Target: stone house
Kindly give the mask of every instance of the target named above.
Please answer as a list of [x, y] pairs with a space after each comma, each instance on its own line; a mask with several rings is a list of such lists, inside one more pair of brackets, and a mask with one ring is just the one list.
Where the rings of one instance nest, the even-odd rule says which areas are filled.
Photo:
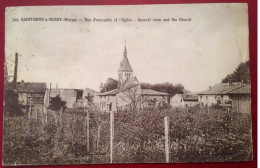
[[231, 106], [231, 101], [230, 96], [228, 93], [241, 87], [245, 85], [244, 84], [240, 82], [236, 82], [232, 83], [231, 82], [229, 83], [223, 83], [217, 84], [213, 86], [210, 86], [208, 90], [203, 91], [199, 93], [198, 92], [199, 100], [199, 104], [202, 106], [206, 106], [221, 105], [230, 104]]
[[15, 91], [18, 95], [18, 100], [23, 110], [23, 111], [28, 112], [28, 116], [32, 116], [36, 118], [37, 117], [37, 113], [43, 110], [45, 104], [44, 99], [46, 95], [46, 83], [30, 82], [26, 82], [23, 81], [19, 82], [15, 82], [17, 83], [11, 82], [6, 82], [5, 85], [5, 89], [10, 89]]
[[191, 106], [195, 106], [199, 104], [198, 101], [198, 95], [194, 94], [187, 94], [185, 95], [181, 94], [177, 94], [173, 96], [170, 100], [170, 105], [173, 107], [180, 107]]
[[18, 94], [18, 100], [23, 107], [27, 108], [31, 107], [35, 107], [42, 108], [44, 105], [44, 99], [46, 91], [46, 83], [30, 82], [25, 82], [21, 81], [23, 82], [18, 82], [14, 83], [10, 82], [5, 84], [5, 89], [7, 89], [7, 88], [15, 90]]

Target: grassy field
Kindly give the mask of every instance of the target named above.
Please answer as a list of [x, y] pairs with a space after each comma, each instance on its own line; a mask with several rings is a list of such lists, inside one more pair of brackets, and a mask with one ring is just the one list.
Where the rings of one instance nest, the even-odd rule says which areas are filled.
[[[184, 109], [180, 108], [158, 109], [151, 109], [135, 112], [131, 111], [115, 112], [114, 129], [114, 152], [113, 159], [115, 163], [134, 163], [138, 162], [155, 163], [165, 163], [164, 138], [164, 117], [168, 116], [170, 120], [170, 162], [201, 162], [244, 161], [251, 160], [252, 156], [251, 125], [251, 114], [237, 113], [235, 109], [231, 110], [215, 108], [205, 109], [197, 108]], [[28, 119], [28, 115], [16, 117], [4, 116], [4, 127], [3, 160], [4, 164], [78, 164], [91, 163], [93, 164], [110, 162], [110, 122], [109, 113], [101, 112], [95, 109], [89, 110], [89, 138], [87, 136], [87, 113], [76, 109], [68, 109], [61, 114], [48, 110], [46, 123], [46, 117], [43, 113], [39, 112], [37, 117]], [[89, 139], [89, 148], [87, 144]]]

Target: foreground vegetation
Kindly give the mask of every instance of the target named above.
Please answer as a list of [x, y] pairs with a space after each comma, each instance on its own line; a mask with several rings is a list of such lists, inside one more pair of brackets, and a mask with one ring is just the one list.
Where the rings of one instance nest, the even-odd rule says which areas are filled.
[[[214, 108], [215, 109], [201, 109], [197, 107], [195, 108], [179, 108], [151, 109], [135, 112], [130, 111], [116, 112], [114, 124], [114, 148], [113, 161], [116, 163], [131, 163], [135, 162], [158, 163], [165, 163], [164, 142], [164, 117], [168, 116], [170, 120], [170, 162], [213, 162], [250, 160], [252, 156], [251, 125], [251, 114], [235, 113], [236, 109], [231, 110]], [[47, 111], [47, 116], [42, 112], [29, 119], [27, 114], [20, 116], [11, 116], [5, 115], [4, 122], [3, 163], [7, 165], [12, 164], [59, 164], [110, 163], [110, 125], [109, 113], [101, 112], [96, 109], [89, 109], [89, 146], [88, 148], [87, 127], [87, 110], [79, 109], [67, 109], [61, 113], [50, 110]]]

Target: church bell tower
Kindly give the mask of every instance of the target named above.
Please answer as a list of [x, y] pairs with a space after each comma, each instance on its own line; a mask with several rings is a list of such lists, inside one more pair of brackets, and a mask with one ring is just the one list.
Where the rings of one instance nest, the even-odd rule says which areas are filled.
[[119, 88], [122, 87], [127, 79], [127, 78], [132, 77], [133, 77], [133, 71], [131, 66], [127, 57], [127, 53], [126, 44], [125, 45], [123, 56], [123, 58], [120, 64], [120, 66], [118, 72], [118, 82]]

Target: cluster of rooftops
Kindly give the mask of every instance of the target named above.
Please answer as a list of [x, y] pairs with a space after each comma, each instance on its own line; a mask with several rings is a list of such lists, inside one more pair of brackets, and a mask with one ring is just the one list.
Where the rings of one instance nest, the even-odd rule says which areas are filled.
[[198, 95], [218, 95], [235, 94], [250, 94], [251, 92], [251, 87], [250, 83], [248, 84], [243, 84], [243, 82], [232, 82], [234, 83], [228, 82], [230, 83], [223, 83], [217, 84], [211, 87], [210, 85], [209, 89], [198, 93]]

